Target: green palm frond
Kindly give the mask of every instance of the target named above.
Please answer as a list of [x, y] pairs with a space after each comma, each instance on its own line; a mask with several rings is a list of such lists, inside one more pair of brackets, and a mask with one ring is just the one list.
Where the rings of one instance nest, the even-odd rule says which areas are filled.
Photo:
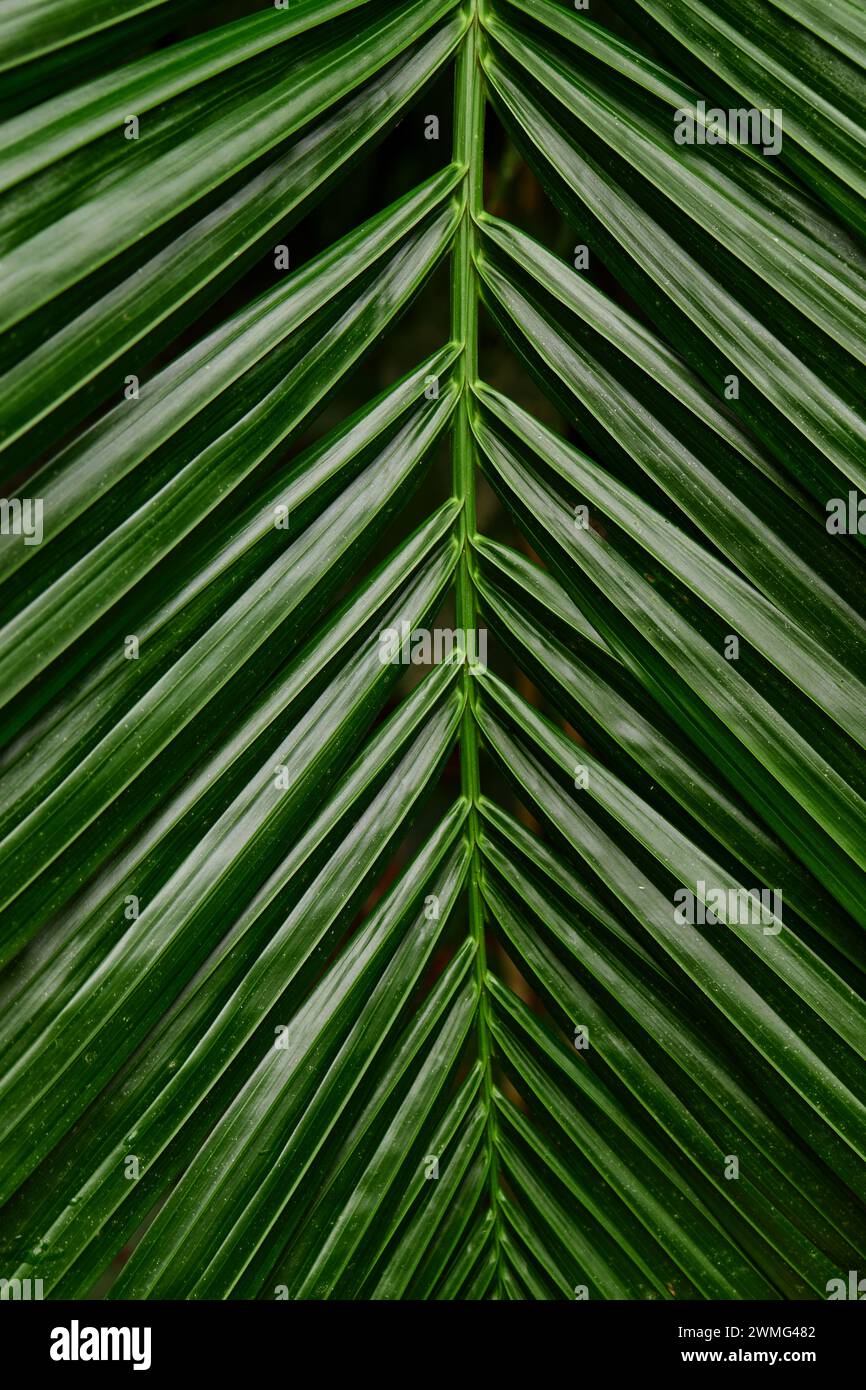
[[[212, 23], [201, 3], [0, 2], [0, 451], [3, 467], [0, 875], [0, 1277], [42, 1279], [46, 1297], [164, 1299], [817, 1299], [866, 1256], [866, 573], [856, 504], [866, 487], [866, 419], [861, 390], [866, 302], [866, 17], [848, 0], [642, 0], [582, 11], [552, 0], [299, 0]], [[335, 201], [353, 209], [353, 184], [374, 146], [440, 96], [450, 82], [454, 108], [422, 178], [392, 182], [367, 220], [318, 218]], [[484, 145], [501, 125], [513, 162], [559, 213], [568, 246], [541, 244], [494, 197]], [[782, 112], [779, 148], [708, 135], [711, 108]], [[458, 648], [417, 669], [415, 637], [431, 631], [490, 635], [490, 661]], [[448, 331], [433, 341], [423, 307], [449, 293]], [[517, 370], [487, 373], [485, 349], [495, 339]], [[384, 375], [369, 366], [384, 343], [401, 367]], [[691, 144], [673, 138], [684, 111], [701, 135]], [[314, 228], [298, 266], [289, 234]], [[757, 918], [755, 891], [777, 894]]]

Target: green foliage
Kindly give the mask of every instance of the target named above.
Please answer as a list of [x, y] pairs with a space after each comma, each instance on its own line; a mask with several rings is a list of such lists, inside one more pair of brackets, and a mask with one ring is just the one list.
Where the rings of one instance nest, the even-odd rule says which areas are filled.
[[[832, 533], [827, 507], [866, 486], [864, 176], [866, 17], [846, 0], [637, 0], [598, 15], [549, 0], [298, 0], [208, 27], [202, 5], [6, 1], [0, 7], [5, 91], [0, 149], [0, 438], [7, 495], [42, 500], [43, 543], [3, 534], [0, 1079], [0, 1276], [42, 1278], [47, 1297], [303, 1299], [815, 1299], [866, 1259], [866, 817], [866, 609], [861, 535]], [[348, 202], [358, 160], [451, 73], [454, 136], [435, 173], [299, 265], [281, 272], [273, 248], [331, 190]], [[485, 206], [485, 138], [499, 122], [590, 261], [590, 274]], [[359, 408], [334, 414], [351, 372], [444, 273], [450, 276], [450, 335]], [[490, 664], [451, 659], [420, 673], [380, 659], [379, 633], [435, 625], [490, 631]], [[696, 105], [782, 110], [783, 146], [675, 142], [675, 112]], [[483, 379], [478, 324], [494, 327], [551, 405], [546, 415]], [[778, 890], [774, 918], [702, 921], [713, 890]], [[500, 498], [513, 544], [482, 531], [481, 488]], [[452, 497], [430, 500], [429, 463], [450, 448]], [[700, 899], [693, 924], [674, 913], [683, 889]], [[267, 287], [240, 294], [264, 259]]]

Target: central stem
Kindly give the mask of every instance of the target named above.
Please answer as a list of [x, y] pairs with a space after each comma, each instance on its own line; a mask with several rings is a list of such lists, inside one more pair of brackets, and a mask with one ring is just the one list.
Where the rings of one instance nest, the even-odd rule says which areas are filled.
[[[462, 388], [454, 425], [453, 492], [462, 502], [461, 549], [456, 578], [456, 623], [466, 636], [477, 629], [478, 616], [473, 574], [472, 544], [476, 533], [475, 447], [470, 418], [472, 384], [478, 379], [478, 284], [473, 255], [477, 233], [476, 220], [483, 207], [484, 94], [478, 52], [479, 34], [477, 0], [471, 0], [471, 19], [456, 64], [454, 104], [454, 159], [466, 168], [464, 212], [457, 233], [452, 265], [451, 306], [453, 339], [462, 343]], [[474, 712], [475, 694], [470, 664], [464, 664], [465, 702], [460, 733], [461, 789], [470, 804], [467, 827], [472, 849], [468, 883], [469, 927], [476, 945], [476, 975], [479, 992], [477, 1027], [478, 1050], [483, 1069], [483, 1097], [486, 1110], [490, 1197], [496, 1220], [496, 1240], [499, 1232], [498, 1173], [488, 1012], [489, 1003], [485, 980], [487, 970], [483, 904], [479, 881], [480, 857], [478, 846], [480, 785], [478, 735]]]

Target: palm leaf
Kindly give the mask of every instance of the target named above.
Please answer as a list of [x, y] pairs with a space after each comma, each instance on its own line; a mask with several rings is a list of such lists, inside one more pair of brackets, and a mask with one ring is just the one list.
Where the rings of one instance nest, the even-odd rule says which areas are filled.
[[[827, 506], [866, 484], [866, 424], [859, 385], [866, 286], [862, 14], [848, 3], [633, 0], [613, 24], [546, 0], [302, 0], [211, 25], [200, 5], [8, 4], [0, 8], [4, 79], [0, 230], [0, 443], [7, 485], [2, 541], [0, 1021], [0, 1229], [5, 1279], [40, 1277], [48, 1297], [162, 1299], [817, 1299], [866, 1252], [866, 879], [866, 594], [860, 537], [831, 534]], [[444, 159], [287, 268], [273, 252], [347, 191], [371, 150], [452, 80], [453, 138]], [[498, 120], [576, 241], [589, 247], [591, 274], [517, 224], [484, 180]], [[674, 115], [717, 106], [782, 109], [779, 157], [735, 141], [676, 144]], [[491, 633], [491, 665], [459, 649], [414, 679], [415, 635], [437, 625]], [[444, 268], [451, 280], [446, 332], [432, 342], [415, 302], [439, 293]], [[43, 506], [42, 544], [25, 544], [11, 497]], [[384, 380], [368, 370], [376, 345], [396, 342], [402, 369]], [[526, 375], [487, 373], [494, 332]], [[758, 921], [736, 911], [758, 886], [781, 894]], [[700, 915], [690, 923], [674, 913], [686, 889]], [[452, 486], [437, 487], [446, 445]]]

